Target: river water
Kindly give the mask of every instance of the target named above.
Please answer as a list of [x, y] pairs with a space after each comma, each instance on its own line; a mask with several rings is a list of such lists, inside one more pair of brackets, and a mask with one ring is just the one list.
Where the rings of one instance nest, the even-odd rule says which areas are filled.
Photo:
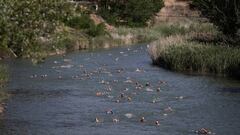
[[[5, 62], [9, 65], [10, 73], [10, 80], [7, 90], [12, 96], [7, 102], [7, 107], [5, 112], [0, 121], [0, 135], [114, 135], [191, 135], [196, 135], [195, 131], [202, 128], [208, 128], [213, 134], [220, 135], [240, 135], [240, 82], [232, 79], [189, 75], [173, 72], [152, 66], [145, 45], [138, 45], [138, 46], [98, 50], [91, 51], [70, 53], [65, 56], [56, 56], [48, 58], [44, 63], [38, 65], [34, 65], [30, 62], [25, 60], [14, 60]], [[141, 117], [145, 118], [144, 122], [140, 122]], [[156, 121], [159, 121], [160, 125], [155, 125]], [[96, 124], [96, 117], [99, 122]]]

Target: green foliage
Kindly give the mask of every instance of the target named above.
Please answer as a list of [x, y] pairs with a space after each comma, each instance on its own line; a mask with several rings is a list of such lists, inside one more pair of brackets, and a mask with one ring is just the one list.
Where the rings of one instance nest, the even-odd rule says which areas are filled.
[[69, 16], [72, 12], [70, 5], [66, 0], [9, 0], [0, 0], [0, 44], [1, 48], [8, 48], [12, 50], [17, 56], [22, 56], [29, 52], [33, 49], [33, 50], [41, 48], [38, 42], [39, 37], [49, 38], [49, 35], [54, 32], [56, 27], [61, 21]]
[[145, 43], [153, 41], [159, 39], [163, 39], [170, 36], [177, 35], [186, 35], [191, 38], [195, 38], [191, 40], [201, 40], [205, 43], [207, 39], [210, 43], [210, 41], [213, 41], [209, 39], [219, 36], [217, 36], [218, 32], [215, 26], [209, 23], [189, 22], [188, 23], [184, 22], [166, 23], [162, 22], [161, 24], [156, 25], [152, 27], [131, 28], [127, 27], [118, 27], [115, 32], [115, 33], [121, 37], [126, 37], [127, 35], [131, 35], [134, 42], [135, 43]]
[[101, 23], [97, 25], [93, 24], [91, 25], [87, 32], [87, 34], [93, 37], [100, 36], [100, 35], [104, 35], [106, 33], [105, 28], [105, 24]]
[[79, 16], [73, 16], [67, 20], [65, 22], [66, 25], [73, 28], [81, 30], [79, 29], [89, 29], [93, 24], [94, 26], [94, 22], [90, 19], [89, 15], [85, 14], [83, 14]]
[[161, 25], [157, 27], [156, 30], [160, 32], [161, 32], [162, 35], [166, 37], [172, 35], [182, 34], [182, 35], [186, 34], [189, 30], [190, 29], [183, 27], [185, 26], [177, 25], [167, 25], [169, 26], [165, 25]]
[[78, 29], [76, 30], [81, 30], [85, 31], [86, 34], [92, 37], [101, 36], [99, 35], [104, 35], [106, 33], [105, 26], [103, 23], [101, 23], [97, 25], [96, 25], [92, 19], [90, 19], [89, 14], [82, 14], [79, 16], [72, 16], [69, 20], [65, 21], [65, 24], [70, 27], [73, 28]]
[[193, 0], [193, 5], [202, 11], [202, 14], [208, 18], [216, 25], [217, 25], [220, 30], [225, 34], [232, 37], [236, 37], [238, 33], [239, 35], [240, 33], [240, 1], [238, 0]]
[[171, 46], [165, 50], [161, 57], [162, 60], [168, 68], [179, 71], [196, 71], [200, 73], [206, 73], [227, 74], [233, 75], [235, 74], [239, 71], [240, 67], [240, 49], [234, 48], [225, 47], [221, 47], [210, 45], [199, 44], [193, 43], [188, 43], [183, 45], [175, 46]]
[[163, 1], [161, 0], [113, 0], [115, 1], [109, 0], [101, 0], [99, 3], [100, 10], [99, 8], [99, 14], [105, 18], [108, 22], [116, 25], [120, 25], [137, 26], [145, 26], [147, 21], [157, 12], [158, 12], [163, 5]]
[[155, 30], [161, 33], [163, 35], [156, 41], [151, 43], [151, 45], [149, 49], [149, 53], [153, 61], [153, 63], [165, 68], [177, 71], [186, 72], [184, 71], [204, 74], [209, 73], [213, 73], [221, 75], [229, 75], [233, 76], [235, 75], [240, 77], [240, 47], [231, 47], [227, 46], [225, 42], [222, 41], [222, 34], [218, 32], [218, 31], [214, 25], [210, 23], [198, 23], [194, 22], [192, 23], [188, 23], [180, 24], [182, 23], [172, 24], [163, 24], [156, 26]]

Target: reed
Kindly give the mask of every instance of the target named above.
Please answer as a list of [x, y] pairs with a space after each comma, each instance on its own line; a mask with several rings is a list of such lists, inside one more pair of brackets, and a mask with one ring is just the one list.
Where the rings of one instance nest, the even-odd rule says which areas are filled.
[[151, 43], [148, 50], [152, 60], [153, 60], [153, 63], [165, 68], [172, 70], [184, 72], [191, 72], [204, 74], [213, 73], [219, 75], [240, 76], [240, 48], [236, 47], [226, 44], [225, 40], [225, 36], [220, 32], [217, 29], [214, 25], [210, 23], [190, 22], [187, 23], [179, 22], [178, 23], [159, 25], [160, 26], [155, 26], [154, 30], [162, 34], [157, 40]]
[[186, 37], [178, 36], [173, 36], [166, 39], [152, 43], [152, 45], [149, 49], [149, 52], [154, 64], [157, 64], [165, 68], [177, 71], [183, 71], [199, 73], [204, 74], [208, 73], [212, 73], [220, 75], [240, 76], [240, 48], [229, 47], [206, 43], [202, 43], [189, 41], [186, 40]]

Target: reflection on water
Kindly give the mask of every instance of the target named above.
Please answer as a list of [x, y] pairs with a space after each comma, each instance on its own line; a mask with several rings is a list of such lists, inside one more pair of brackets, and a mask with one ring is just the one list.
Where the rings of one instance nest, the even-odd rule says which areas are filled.
[[[235, 135], [240, 134], [240, 82], [235, 80], [200, 76], [190, 76], [172, 72], [152, 66], [146, 50], [145, 46], [136, 46], [129, 48], [120, 48], [68, 54], [67, 56], [57, 56], [47, 59], [45, 63], [33, 66], [30, 62], [22, 60], [16, 60], [8, 62], [11, 73], [11, 79], [8, 89], [9, 93], [14, 95], [7, 103], [8, 106], [4, 116], [1, 118], [0, 129], [1, 134], [6, 135], [57, 135], [61, 134], [72, 135], [88, 134], [105, 135], [115, 134], [124, 135], [132, 134], [135, 135], [153, 135], [157, 134], [166, 135], [191, 135], [197, 134], [193, 131], [203, 128], [206, 128], [219, 135]], [[145, 120], [141, 120], [143, 116]]]

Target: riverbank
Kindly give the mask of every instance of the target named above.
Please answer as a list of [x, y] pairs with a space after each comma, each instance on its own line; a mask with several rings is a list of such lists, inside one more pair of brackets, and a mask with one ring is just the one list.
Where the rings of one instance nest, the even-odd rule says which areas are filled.
[[7, 68], [4, 66], [0, 64], [0, 114], [2, 114], [4, 112], [5, 108], [4, 100], [8, 98], [8, 94], [4, 90], [5, 85], [8, 79], [8, 77]]
[[[54, 55], [62, 55], [69, 52], [80, 50], [92, 49], [101, 48], [108, 48], [122, 46], [128, 46], [140, 43], [147, 43], [156, 40], [161, 36], [165, 36], [170, 35], [171, 31], [168, 24], [164, 23], [164, 24], [147, 27], [132, 28], [128, 27], [120, 26], [121, 27], [116, 27], [110, 30], [106, 30], [104, 34], [100, 34], [96, 36], [90, 36], [86, 34], [86, 31], [84, 31], [69, 27], [63, 25], [57, 28], [56, 32], [49, 37], [51, 38], [41, 38], [37, 41], [41, 44], [41, 48], [37, 48], [36, 50], [32, 50], [23, 55], [23, 58], [31, 59], [34, 63], [43, 62], [46, 57]], [[181, 30], [175, 28], [175, 32], [180, 32]]]
[[[183, 72], [188, 72], [202, 74], [214, 74], [222, 76], [233, 76], [239, 77], [240, 75], [239, 71], [240, 67], [240, 49], [236, 47], [232, 47], [228, 45], [224, 42], [225, 38], [213, 25], [207, 22], [203, 23], [190, 22], [192, 23], [172, 24], [173, 31], [169, 35], [164, 37], [160, 37], [157, 41], [152, 42], [149, 49], [149, 53], [151, 57], [154, 64], [164, 68], [176, 71]], [[182, 29], [180, 33], [174, 32], [175, 28]]]
[[112, 31], [108, 31], [107, 33], [92, 37], [87, 35], [81, 31], [67, 27], [62, 27], [59, 31], [54, 34], [50, 39], [41, 39], [41, 41], [40, 41], [42, 49], [41, 49], [34, 51], [28, 52], [28, 54], [23, 56], [23, 58], [31, 59], [34, 63], [43, 62], [46, 57], [54, 55], [62, 55], [71, 52], [81, 50], [93, 49], [102, 48], [109, 48], [121, 46], [128, 46], [133, 45], [139, 43], [148, 42], [157, 39], [156, 37], [151, 37], [147, 35], [143, 35], [147, 33], [145, 32], [151, 32], [146, 28], [127, 28], [123, 27], [117, 28], [116, 29]]

